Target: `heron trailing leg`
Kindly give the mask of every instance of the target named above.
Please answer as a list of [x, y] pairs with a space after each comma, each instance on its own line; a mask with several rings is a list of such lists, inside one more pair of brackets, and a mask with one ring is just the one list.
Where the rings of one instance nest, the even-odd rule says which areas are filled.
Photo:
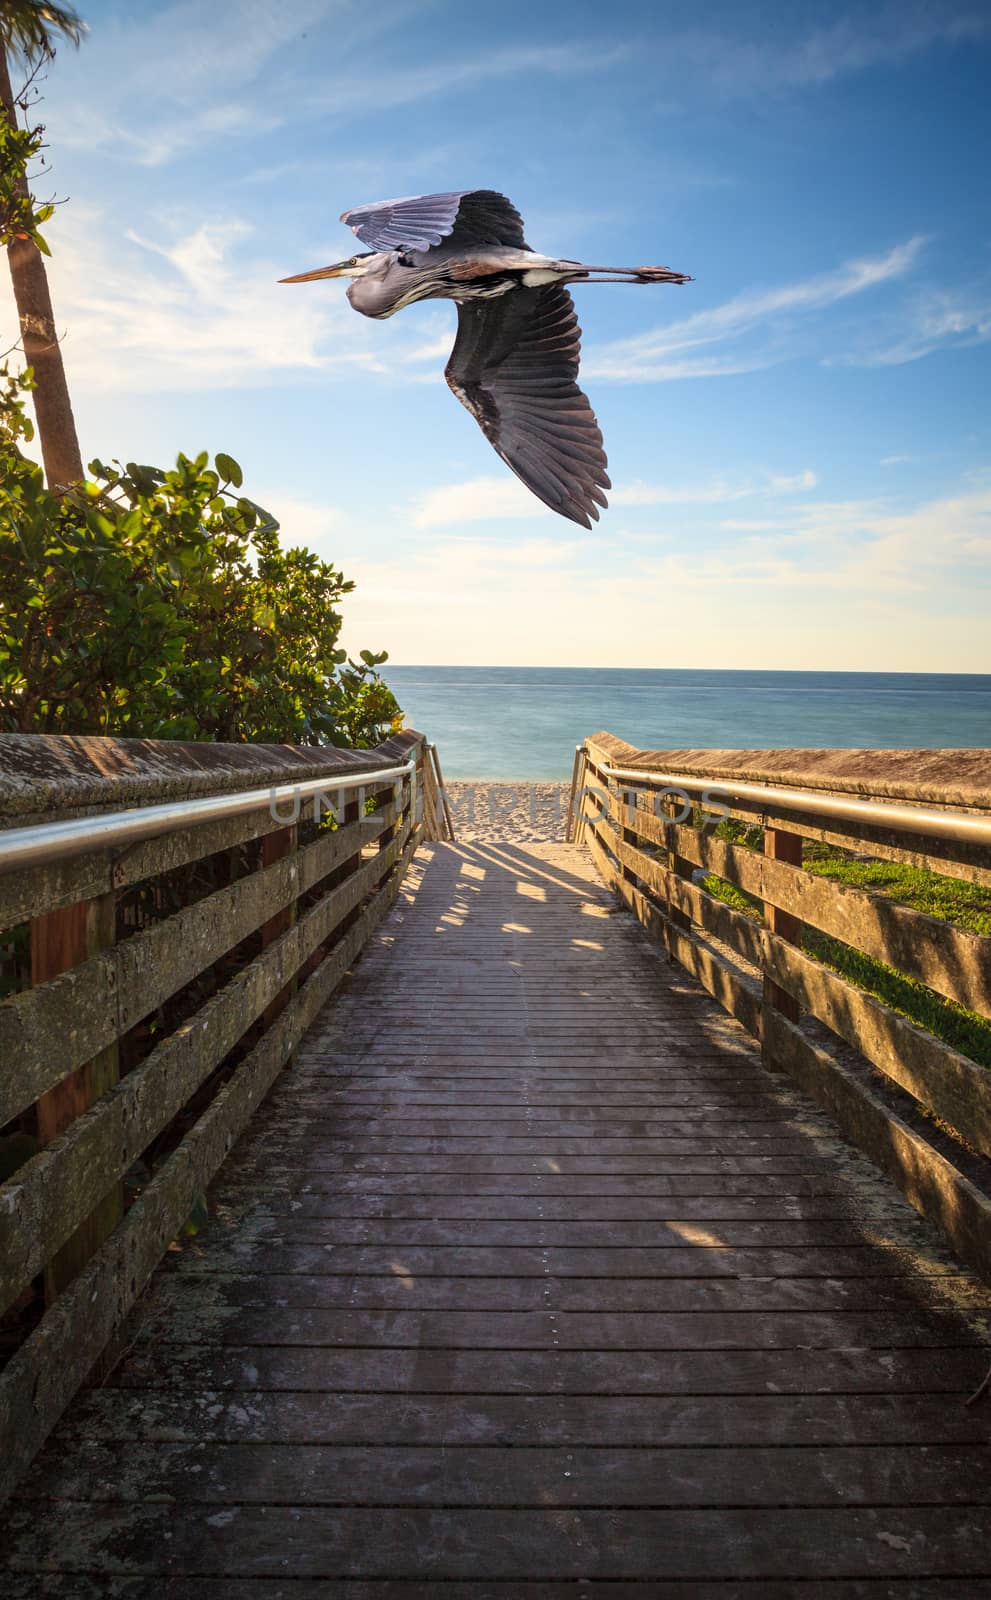
[[561, 262], [559, 267], [582, 275], [577, 281], [600, 282], [626, 282], [683, 284], [693, 281], [690, 275], [683, 274], [663, 266], [643, 266], [634, 268], [594, 266], [584, 264]]

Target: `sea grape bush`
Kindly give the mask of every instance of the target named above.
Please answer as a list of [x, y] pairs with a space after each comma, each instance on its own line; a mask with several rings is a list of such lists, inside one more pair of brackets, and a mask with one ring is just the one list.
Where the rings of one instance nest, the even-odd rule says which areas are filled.
[[283, 548], [276, 520], [242, 493], [242, 470], [229, 455], [179, 457], [173, 470], [93, 461], [87, 481], [55, 496], [46, 489], [41, 469], [20, 448], [32, 431], [22, 403], [32, 377], [1, 374], [0, 386], [0, 730], [9, 731], [362, 746], [376, 745], [402, 721], [398, 704], [377, 671], [387, 654], [362, 650], [355, 662], [339, 647], [340, 601], [355, 587], [335, 568], [304, 548]]
[[37, 206], [28, 189], [25, 175], [29, 164], [43, 150], [41, 128], [24, 129], [14, 126], [0, 114], [0, 245], [6, 247], [15, 239], [29, 238], [45, 256], [51, 253], [39, 227], [54, 214], [54, 205], [49, 203]]

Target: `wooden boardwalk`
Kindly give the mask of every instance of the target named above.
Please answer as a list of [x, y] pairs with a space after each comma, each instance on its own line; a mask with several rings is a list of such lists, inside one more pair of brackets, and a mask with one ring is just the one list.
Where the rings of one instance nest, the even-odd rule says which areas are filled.
[[926, 1226], [788, 1083], [765, 1074], [750, 1039], [677, 968], [666, 964], [601, 886], [582, 852], [563, 846], [429, 846], [420, 852], [406, 893], [222, 1173], [214, 1219], [160, 1269], [112, 1379], [77, 1399], [12, 1508], [4, 1596], [131, 1600], [383, 1600], [608, 1600], [617, 1595], [697, 1598], [991, 1597], [990, 1402], [963, 1405], [987, 1368], [991, 1298], [949, 1258]]

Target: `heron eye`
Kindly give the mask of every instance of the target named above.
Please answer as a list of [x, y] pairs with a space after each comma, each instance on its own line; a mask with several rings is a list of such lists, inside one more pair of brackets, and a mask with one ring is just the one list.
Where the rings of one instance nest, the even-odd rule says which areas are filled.
[[359, 258], [355, 257], [350, 259], [349, 265], [353, 266], [358, 264], [358, 259]]

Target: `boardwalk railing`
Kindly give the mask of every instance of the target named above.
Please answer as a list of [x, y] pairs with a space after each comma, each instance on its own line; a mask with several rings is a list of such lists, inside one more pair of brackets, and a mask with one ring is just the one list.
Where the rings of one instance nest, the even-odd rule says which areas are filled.
[[391, 905], [419, 839], [442, 832], [433, 754], [419, 734], [404, 732], [373, 751], [0, 736], [0, 971], [7, 996], [0, 1005], [0, 1271], [0, 1308], [8, 1360], [0, 1378], [0, 1498], [16, 1482], [80, 1384], [96, 1369], [164, 1251], [202, 1207], [202, 1193], [311, 1022]]
[[[816, 844], [837, 847], [841, 857], [900, 862], [967, 883], [991, 888], [991, 751], [642, 751], [604, 732], [587, 739], [576, 760], [574, 816], [568, 827], [587, 843], [601, 872], [653, 937], [760, 1041], [766, 1066], [786, 1071], [832, 1113], [845, 1133], [878, 1163], [920, 1211], [942, 1226], [959, 1255], [991, 1279], [991, 1202], [971, 1178], [991, 1151], [991, 1066], [971, 1057], [856, 982], [857, 956], [913, 983], [936, 1016], [991, 1018], [991, 940], [864, 888], [838, 882], [813, 870]], [[714, 877], [733, 889], [738, 906], [709, 891]], [[818, 960], [835, 953], [855, 959]], [[733, 819], [747, 828], [718, 826]], [[951, 1132], [935, 1131], [933, 1117]]]

